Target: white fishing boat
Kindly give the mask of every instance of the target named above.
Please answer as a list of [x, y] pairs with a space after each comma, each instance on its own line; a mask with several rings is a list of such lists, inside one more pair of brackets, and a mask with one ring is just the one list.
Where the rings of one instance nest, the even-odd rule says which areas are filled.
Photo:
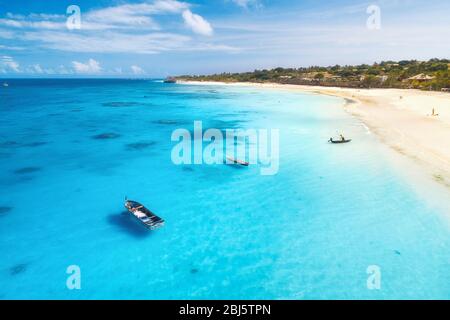
[[226, 156], [228, 157], [226, 157], [228, 162], [239, 165], [244, 166], [249, 166], [249, 162], [244, 161], [240, 160], [230, 157]]
[[152, 230], [162, 227], [164, 224], [164, 220], [156, 215], [146, 208], [141, 204], [135, 201], [127, 200], [125, 202], [125, 208], [136, 218], [149, 229]]

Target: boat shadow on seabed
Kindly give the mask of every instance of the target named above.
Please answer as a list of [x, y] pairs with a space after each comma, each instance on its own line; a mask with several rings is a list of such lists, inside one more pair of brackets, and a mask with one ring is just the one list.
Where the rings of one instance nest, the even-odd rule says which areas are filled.
[[112, 214], [107, 217], [108, 223], [117, 227], [126, 232], [130, 235], [136, 238], [146, 238], [151, 236], [152, 232], [142, 227], [136, 220], [131, 217], [127, 211], [123, 211], [117, 214]]

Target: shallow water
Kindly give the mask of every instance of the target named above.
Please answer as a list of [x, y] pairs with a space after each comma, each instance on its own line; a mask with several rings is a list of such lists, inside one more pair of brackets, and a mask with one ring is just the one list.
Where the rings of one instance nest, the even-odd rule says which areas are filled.
[[[248, 299], [391, 299], [395, 298], [450, 299], [450, 232], [446, 214], [429, 205], [386, 158], [384, 149], [363, 125], [342, 110], [342, 101], [336, 98], [281, 91], [239, 87], [172, 85], [151, 81], [125, 80], [9, 80], [10, 87], [0, 89], [0, 184], [2, 192], [0, 222], [0, 298], [117, 299]], [[193, 130], [193, 120], [203, 120], [203, 128], [271, 128], [280, 130], [280, 170], [276, 176], [261, 176], [259, 166], [248, 167], [193, 165], [175, 166], [171, 161], [171, 132], [178, 127]], [[140, 201], [167, 221], [164, 228], [150, 233], [123, 212], [124, 196]], [[81, 269], [81, 290], [68, 290], [66, 268], [77, 264]], [[381, 269], [381, 290], [368, 290], [366, 269], [375, 264]], [[340, 129], [355, 139], [351, 144], [336, 146], [325, 142]]]

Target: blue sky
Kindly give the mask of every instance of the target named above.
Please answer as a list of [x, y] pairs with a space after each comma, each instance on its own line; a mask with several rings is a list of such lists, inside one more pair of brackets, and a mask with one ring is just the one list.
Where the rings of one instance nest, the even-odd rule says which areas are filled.
[[[308, 0], [203, 0], [199, 1], [153, 0], [70, 0], [0, 0], [0, 77], [79, 77], [83, 76], [132, 77], [161, 77], [169, 75], [248, 71], [265, 68], [368, 63], [384, 60], [450, 58], [450, 0], [384, 0], [372, 1], [352, 0], [330, 1]], [[66, 22], [70, 15], [66, 10], [71, 4], [80, 7], [80, 29], [68, 29]], [[376, 5], [380, 10], [380, 29], [367, 28], [367, 21], [373, 13], [366, 12], [370, 5]]]

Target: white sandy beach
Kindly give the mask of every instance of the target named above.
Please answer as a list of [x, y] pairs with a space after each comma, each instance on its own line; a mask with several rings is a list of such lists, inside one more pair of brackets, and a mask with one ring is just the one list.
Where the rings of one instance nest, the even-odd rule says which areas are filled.
[[[349, 99], [344, 107], [347, 111], [362, 121], [384, 143], [401, 155], [410, 159], [423, 168], [425, 173], [438, 183], [450, 188], [450, 93], [428, 92], [416, 90], [386, 89], [356, 89], [274, 84], [242, 83], [234, 83], [226, 85], [251, 86], [291, 90], [298, 90], [304, 92], [331, 95]], [[189, 82], [203, 85], [219, 83], [205, 82]], [[433, 107], [438, 116], [431, 116]]]

